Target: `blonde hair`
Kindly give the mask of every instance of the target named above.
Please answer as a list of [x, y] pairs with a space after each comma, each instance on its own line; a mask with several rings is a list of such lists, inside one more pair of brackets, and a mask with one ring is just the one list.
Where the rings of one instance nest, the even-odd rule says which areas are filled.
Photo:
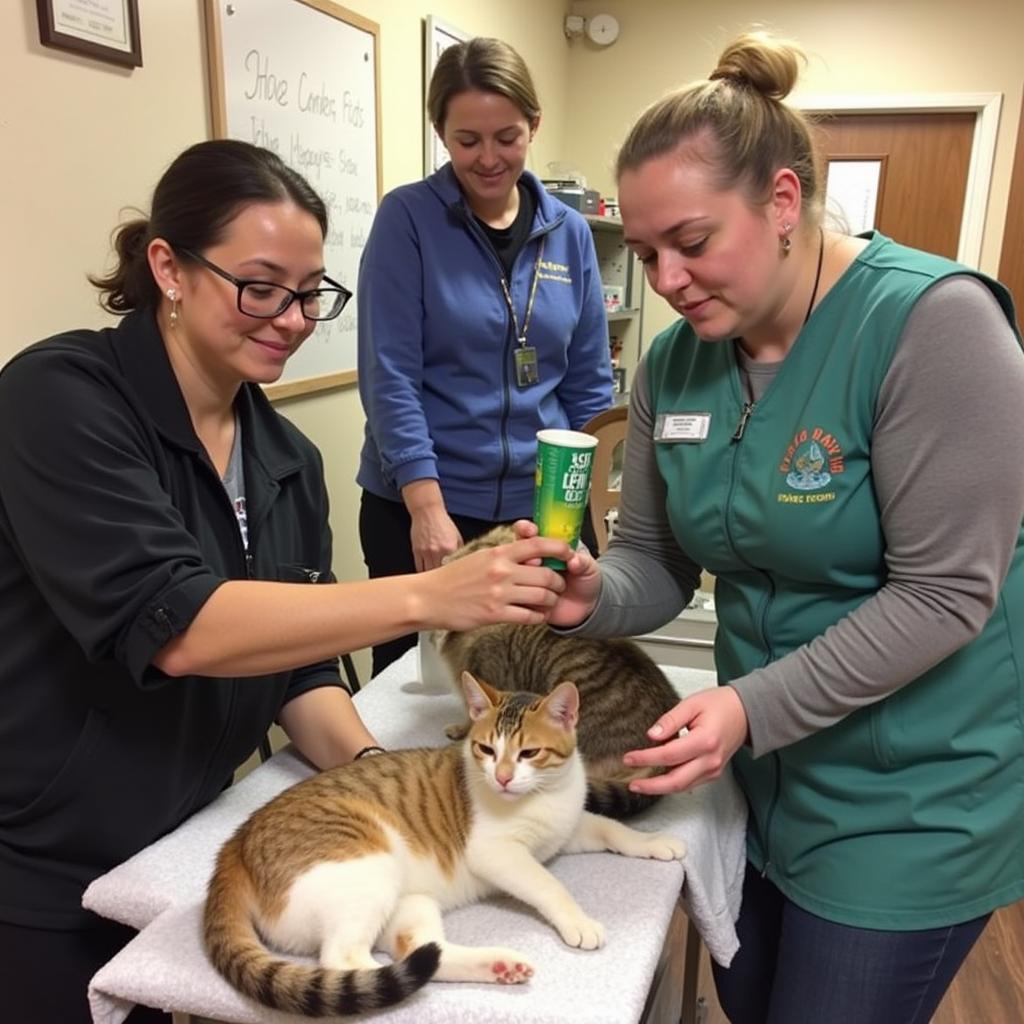
[[692, 155], [709, 165], [721, 190], [741, 188], [755, 205], [769, 201], [774, 173], [782, 167], [791, 168], [801, 182], [803, 211], [813, 225], [820, 221], [822, 205], [821, 175], [811, 127], [805, 116], [782, 102], [795, 85], [805, 54], [797, 44], [758, 31], [745, 33], [726, 48], [708, 79], [690, 84], [651, 105], [634, 124], [617, 156], [616, 179], [651, 159], [672, 152], [685, 143], [693, 143]]
[[472, 90], [500, 94], [517, 106], [531, 126], [535, 123], [541, 112], [537, 94], [528, 68], [521, 56], [508, 44], [498, 39], [479, 37], [450, 46], [442, 52], [433, 71], [429, 85], [426, 108], [431, 122], [440, 135], [443, 131], [449, 102], [455, 95]]

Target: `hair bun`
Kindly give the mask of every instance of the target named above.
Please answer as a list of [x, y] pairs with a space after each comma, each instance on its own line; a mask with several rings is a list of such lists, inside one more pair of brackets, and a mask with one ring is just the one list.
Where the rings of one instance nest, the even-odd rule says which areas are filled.
[[774, 38], [765, 32], [750, 32], [742, 35], [729, 45], [722, 54], [709, 80], [725, 80], [736, 86], [752, 89], [771, 99], [782, 100], [791, 92], [798, 78], [801, 63], [807, 60], [801, 48], [794, 43]]

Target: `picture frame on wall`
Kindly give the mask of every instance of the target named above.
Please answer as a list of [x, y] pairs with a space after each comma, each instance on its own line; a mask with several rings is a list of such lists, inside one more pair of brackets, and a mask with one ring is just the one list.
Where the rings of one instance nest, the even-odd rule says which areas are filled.
[[143, 66], [138, 8], [138, 0], [36, 0], [40, 40], [42, 45], [130, 68]]
[[[423, 94], [425, 111], [430, 81], [438, 58], [445, 49], [452, 45], [469, 39], [470, 35], [455, 26], [429, 14], [424, 21], [424, 79]], [[428, 114], [424, 113], [424, 177], [441, 168], [449, 159], [446, 149], [435, 131]]]

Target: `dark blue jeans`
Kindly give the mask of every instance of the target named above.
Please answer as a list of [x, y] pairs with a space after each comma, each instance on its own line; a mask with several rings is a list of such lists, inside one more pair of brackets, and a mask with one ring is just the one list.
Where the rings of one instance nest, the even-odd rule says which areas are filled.
[[798, 908], [748, 864], [737, 930], [741, 946], [728, 970], [712, 964], [719, 1001], [731, 1024], [927, 1024], [960, 966], [987, 923], [991, 914], [957, 925], [926, 930], [898, 932], [851, 927], [830, 922]]

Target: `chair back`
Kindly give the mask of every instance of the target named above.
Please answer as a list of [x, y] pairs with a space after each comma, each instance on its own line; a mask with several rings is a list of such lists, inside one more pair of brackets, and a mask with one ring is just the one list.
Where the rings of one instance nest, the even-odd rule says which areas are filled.
[[593, 528], [598, 540], [599, 548], [598, 554], [606, 550], [609, 537], [608, 516], [619, 505], [622, 462], [627, 424], [628, 406], [624, 404], [612, 407], [597, 415], [581, 428], [583, 432], [596, 436], [598, 440], [593, 462], [590, 497], [590, 511]]

